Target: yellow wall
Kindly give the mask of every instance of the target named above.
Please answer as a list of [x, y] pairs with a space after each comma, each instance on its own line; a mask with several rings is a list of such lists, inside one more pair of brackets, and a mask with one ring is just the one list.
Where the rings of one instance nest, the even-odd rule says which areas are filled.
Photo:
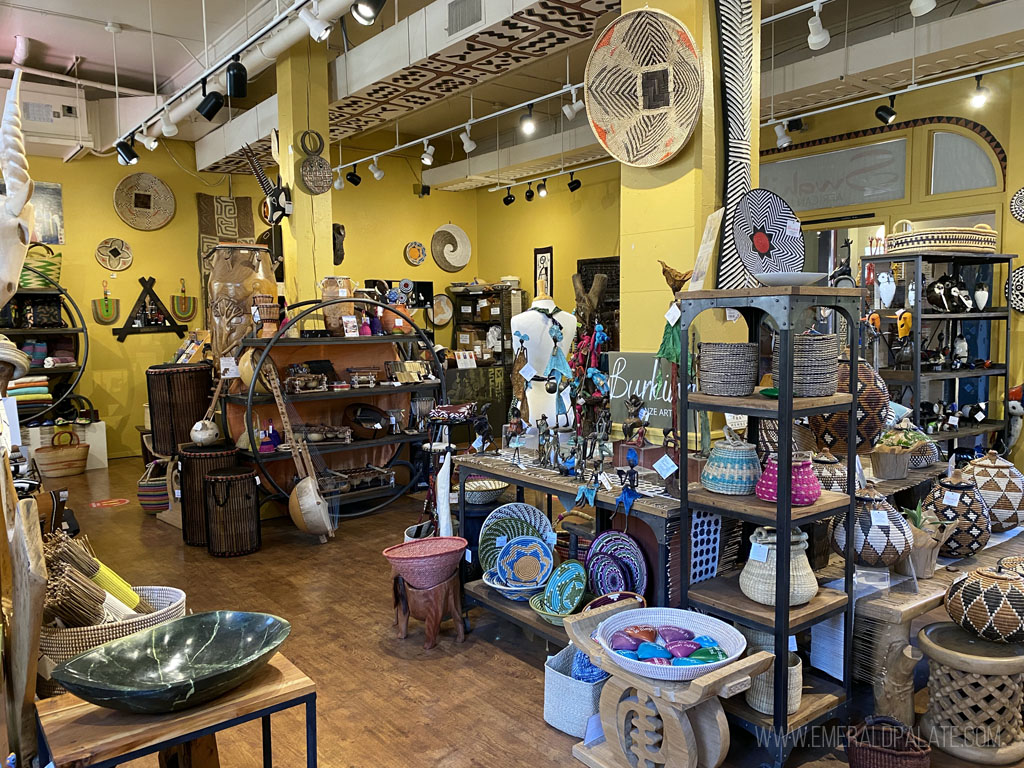
[[[150, 365], [166, 362], [181, 342], [173, 333], [130, 336], [121, 344], [113, 336], [110, 328], [122, 325], [141, 290], [139, 277], [156, 277], [156, 291], [165, 302], [180, 289], [179, 280], [185, 278], [189, 294], [199, 296], [196, 192], [223, 195], [229, 194], [227, 182], [209, 188], [177, 167], [162, 145], [153, 154], [140, 148], [140, 163], [130, 168], [119, 165], [114, 157], [90, 157], [65, 164], [59, 158], [29, 157], [30, 173], [35, 180], [62, 184], [66, 244], [56, 249], [63, 253], [62, 283], [82, 309], [89, 330], [90, 350], [88, 365], [78, 391], [92, 401], [107, 425], [108, 454], [112, 457], [139, 455], [139, 436], [134, 426], [143, 424], [143, 403], [147, 401], [145, 370]], [[138, 170], [153, 173], [170, 185], [176, 197], [176, 213], [169, 225], [149, 233], [132, 229], [118, 218], [112, 203], [115, 186], [123, 177]], [[113, 278], [94, 260], [95, 247], [106, 237], [121, 237], [133, 248], [133, 265]], [[122, 316], [115, 326], [102, 326], [92, 321], [90, 300], [102, 297], [102, 281], [106, 278], [113, 298], [120, 299]], [[187, 168], [196, 168], [191, 145], [181, 142], [168, 142], [176, 158]], [[232, 179], [234, 194], [257, 197], [258, 187], [251, 178], [239, 176]], [[205, 180], [216, 181], [221, 177], [204, 173]]]

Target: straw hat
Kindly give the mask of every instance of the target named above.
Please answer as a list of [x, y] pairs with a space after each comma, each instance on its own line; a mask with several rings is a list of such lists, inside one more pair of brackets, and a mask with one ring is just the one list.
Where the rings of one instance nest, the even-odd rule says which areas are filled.
[[5, 336], [0, 335], [0, 362], [6, 362], [13, 366], [14, 372], [11, 377], [11, 381], [20, 378], [27, 374], [30, 364], [30, 358]]

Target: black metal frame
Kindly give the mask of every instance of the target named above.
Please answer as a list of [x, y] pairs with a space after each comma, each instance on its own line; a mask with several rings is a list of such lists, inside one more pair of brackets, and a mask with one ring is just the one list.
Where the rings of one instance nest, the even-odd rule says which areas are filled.
[[[385, 338], [392, 343], [422, 343], [431, 354], [438, 383], [423, 389], [440, 387], [440, 402], [447, 402], [447, 393], [442, 365], [429, 338], [410, 316], [387, 304], [370, 299], [357, 297], [339, 297], [326, 300], [309, 300], [290, 305], [289, 310], [305, 307], [300, 313], [281, 325], [275, 334], [268, 339], [256, 364], [245, 398], [245, 425], [251, 448], [250, 454], [258, 470], [273, 490], [271, 497], [287, 499], [289, 494], [276, 481], [266, 468], [257, 447], [253, 416], [254, 398], [258, 398], [256, 388], [262, 367], [276, 344], [283, 338], [286, 331], [300, 323], [311, 315], [333, 305], [343, 303], [359, 304], [386, 309], [397, 314], [416, 334], [396, 334]], [[386, 466], [390, 468], [396, 465], [406, 466], [410, 473], [410, 480], [391, 494], [385, 494], [385, 500], [378, 504], [351, 514], [333, 515], [341, 520], [369, 515], [385, 507], [412, 489], [420, 479], [417, 470], [412, 463], [398, 459], [402, 446], [406, 441], [395, 441], [396, 451]], [[341, 341], [354, 344], [375, 341], [386, 337], [333, 337], [324, 339], [312, 338], [303, 341], [311, 345]], [[397, 391], [392, 388], [381, 388], [380, 392], [374, 392], [369, 394], [393, 393]]]
[[[718, 297], [698, 300], [679, 294], [681, 348], [678, 387], [677, 433], [683, 436], [688, 410], [711, 410], [745, 413], [752, 419], [749, 434], [757, 434], [760, 418], [778, 418], [778, 500], [776, 506], [776, 579], [774, 624], [770, 628], [736, 614], [701, 606], [704, 610], [774, 633], [774, 680], [788, 680], [788, 635], [839, 613], [838, 609], [797, 625], [790, 625], [789, 606], [792, 520], [790, 512], [793, 416], [840, 409], [795, 407], [793, 395], [793, 328], [798, 319], [820, 307], [830, 307], [846, 318], [851, 362], [849, 369], [849, 393], [858, 392], [857, 338], [862, 297], [839, 295], [832, 289], [823, 288], [814, 293], [748, 296], [746, 291], [722, 291]], [[747, 321], [749, 341], [757, 342], [762, 314], [773, 319], [779, 332], [780, 377], [778, 403], [761, 409], [728, 406], [726, 399], [714, 406], [689, 403], [688, 331], [695, 317], [708, 310], [725, 308], [737, 309]], [[774, 685], [772, 728], [767, 734], [761, 725], [731, 714], [743, 728], [761, 737], [768, 744], [776, 766], [782, 766], [805, 730], [834, 718], [847, 721], [852, 692], [852, 637], [855, 602], [853, 586], [854, 566], [853, 544], [856, 472], [847, 472], [848, 506], [845, 511], [846, 541], [844, 584], [847, 600], [842, 609], [844, 617], [843, 682], [845, 700], [813, 720], [795, 729], [789, 729], [787, 684]], [[706, 509], [728, 517], [746, 519], [744, 515], [706, 505], [689, 504], [687, 465], [684, 455], [680, 463], [680, 532], [691, 530], [693, 509]], [[682, 546], [680, 561], [681, 608], [690, 609], [691, 548]], [[856, 465], [856, 397], [850, 398], [847, 443], [848, 468]], [[816, 518], [843, 514], [841, 508], [799, 520], [802, 525]]]
[[[90, 768], [112, 768], [161, 751], [165, 749], [257, 719], [261, 720], [263, 768], [273, 768], [271, 727], [270, 716], [274, 713], [301, 705], [305, 705], [305, 717], [307, 768], [317, 768], [318, 761], [317, 752], [316, 697], [314, 692], [197, 730], [166, 739], [152, 745], [134, 750], [117, 757], [91, 764]], [[42, 725], [37, 716], [37, 727], [39, 738], [39, 766], [50, 765], [51, 757]]]
[[[1010, 330], [1010, 309], [1008, 305], [1002, 308], [1003, 313], [993, 309], [980, 313], [923, 313], [922, 309], [925, 301], [922, 264], [926, 262], [953, 265], [953, 278], [959, 275], [961, 266], [982, 265], [1006, 265], [1009, 269], [1015, 256], [1008, 254], [984, 254], [923, 252], [911, 254], [885, 254], [861, 257], [861, 285], [865, 285], [867, 263], [892, 263], [913, 264], [916, 295], [914, 305], [912, 335], [914, 347], [912, 379], [908, 380], [888, 375], [885, 369], [880, 370], [883, 380], [898, 382], [913, 389], [913, 423], [920, 425], [920, 404], [922, 400], [922, 383], [921, 356], [924, 340], [923, 320], [950, 320], [1005, 321], [1005, 358], [1001, 365], [1001, 371], [966, 372], [956, 371], [946, 375], [930, 377], [936, 379], [955, 379], [988, 376], [1003, 376], [1004, 383], [1003, 424], [981, 432], [976, 429], [967, 430], [972, 434], [942, 433], [930, 436], [935, 440], [946, 443], [976, 437], [987, 432], [1007, 431], [1009, 422], [1009, 413], [1006, 404], [1009, 400], [1010, 381], [1009, 383], [1011, 341]], [[996, 297], [994, 280], [990, 297]], [[991, 385], [988, 394], [991, 401]]]

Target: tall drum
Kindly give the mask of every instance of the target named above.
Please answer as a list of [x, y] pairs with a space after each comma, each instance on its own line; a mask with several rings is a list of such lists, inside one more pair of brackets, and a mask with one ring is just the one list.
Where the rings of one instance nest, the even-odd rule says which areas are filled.
[[171, 456], [176, 454], [179, 445], [190, 441], [190, 432], [195, 423], [203, 418], [210, 404], [212, 397], [213, 369], [209, 364], [162, 364], [147, 368], [147, 385], [152, 427], [153, 450], [158, 455]]
[[261, 548], [261, 533], [257, 478], [255, 470], [243, 467], [234, 467], [207, 472], [204, 480], [205, 492], [205, 513], [208, 553], [218, 557], [231, 557], [252, 554]]
[[230, 441], [221, 441], [208, 446], [201, 446], [191, 443], [182, 446], [179, 452], [179, 473], [181, 492], [182, 530], [184, 543], [191, 546], [206, 546], [207, 542], [205, 504], [204, 479], [212, 471], [233, 468], [236, 464], [237, 448]]

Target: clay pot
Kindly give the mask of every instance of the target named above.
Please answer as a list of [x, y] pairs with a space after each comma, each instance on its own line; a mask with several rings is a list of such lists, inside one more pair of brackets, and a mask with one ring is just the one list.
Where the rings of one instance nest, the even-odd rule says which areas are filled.
[[[868, 567], [888, 567], [900, 560], [912, 548], [912, 534], [909, 523], [881, 494], [871, 489], [857, 490], [853, 548], [856, 565]], [[845, 513], [836, 518], [832, 540], [833, 551], [845, 556], [846, 534]], [[887, 523], [883, 524], [874, 522], [872, 512], [884, 514]]]
[[395, 312], [398, 311], [404, 311], [405, 305], [389, 305], [389, 309], [381, 309], [380, 320], [386, 334], [403, 334], [411, 332], [411, 328], [406, 320]]
[[[345, 335], [343, 325], [342, 316], [355, 314], [355, 304], [350, 302], [343, 302], [323, 308], [325, 328], [334, 336], [342, 337]], [[341, 276], [329, 276], [322, 279], [320, 284], [322, 299], [325, 301], [338, 298], [346, 298], [354, 296], [354, 283], [349, 277]]]
[[[883, 432], [891, 414], [889, 392], [885, 383], [874, 369], [861, 359], [858, 365], [858, 387], [857, 453], [861, 455], [869, 454]], [[827, 448], [837, 455], [845, 455], [847, 448], [848, 422], [849, 413], [846, 409], [834, 413], [810, 416], [809, 425], [816, 438], [819, 450]], [[840, 360], [838, 374], [838, 393], [849, 393], [849, 360]]]
[[914, 575], [918, 579], [928, 579], [934, 577], [940, 548], [955, 531], [955, 527], [951, 525], [943, 525], [922, 529], [910, 524], [910, 529], [912, 533], [912, 549], [895, 564], [895, 571], [902, 575]]
[[954, 532], [939, 550], [942, 556], [959, 558], [971, 556], [982, 550], [990, 537], [991, 527], [988, 507], [973, 478], [965, 475], [959, 470], [954, 470], [951, 477], [938, 479], [922, 505], [923, 512], [945, 523], [955, 526]]
[[1024, 475], [1009, 461], [1000, 457], [995, 451], [989, 451], [986, 456], [972, 461], [962, 470], [965, 476], [974, 480], [982, 497], [988, 505], [992, 532], [997, 533], [1010, 530], [1024, 522]]
[[947, 591], [944, 602], [949, 617], [964, 629], [984, 639], [1001, 643], [1012, 643], [1024, 641], [1024, 576], [1014, 570], [1005, 568], [1002, 559], [995, 568], [987, 567], [974, 570], [952, 584]]

